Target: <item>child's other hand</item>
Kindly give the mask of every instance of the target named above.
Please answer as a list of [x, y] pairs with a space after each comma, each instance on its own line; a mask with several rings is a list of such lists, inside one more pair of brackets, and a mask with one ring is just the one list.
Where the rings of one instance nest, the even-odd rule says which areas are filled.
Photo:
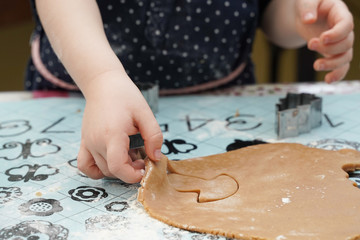
[[106, 176], [118, 178], [128, 183], [140, 182], [143, 174], [144, 164], [144, 159], [132, 159], [129, 153], [129, 136], [140, 132], [144, 140], [146, 154], [153, 160], [159, 160], [161, 156], [161, 147], [163, 140], [162, 132], [152, 112], [141, 93], [128, 77], [125, 79], [119, 79], [119, 74], [111, 72], [103, 74], [90, 82], [86, 90], [86, 105], [83, 118], [81, 147], [78, 156], [78, 169], [91, 178], [98, 179]]
[[297, 0], [298, 19], [296, 23], [298, 31], [303, 38], [307, 40], [308, 49], [319, 52], [324, 57], [317, 59], [314, 63], [314, 69], [318, 71], [331, 71], [325, 75], [325, 81], [329, 83], [343, 79], [349, 69], [353, 54], [353, 47], [354, 37], [353, 26], [354, 28], [353, 18], [346, 5], [340, 0]]

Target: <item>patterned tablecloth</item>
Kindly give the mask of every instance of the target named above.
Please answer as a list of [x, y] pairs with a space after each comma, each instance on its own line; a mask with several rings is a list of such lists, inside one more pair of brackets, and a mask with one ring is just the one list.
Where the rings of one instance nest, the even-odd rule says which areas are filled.
[[[45, 96], [38, 93], [20, 93], [20, 100], [13, 94], [0, 94], [0, 107], [0, 239], [180, 239], [223, 239], [220, 237], [190, 232], [171, 227], [149, 217], [136, 200], [138, 184], [127, 184], [119, 180], [110, 179], [96, 180], [89, 179], [78, 171], [76, 158], [80, 142], [81, 122], [85, 101], [79, 96], [57, 97], [34, 99], [34, 96]], [[220, 153], [241, 147], [247, 142], [258, 140], [269, 142], [297, 142], [313, 147], [328, 149], [350, 148], [360, 150], [360, 84], [356, 81], [331, 85], [319, 84], [273, 85], [250, 86], [243, 88], [236, 88], [226, 92], [217, 92], [212, 95], [201, 95], [161, 97], [159, 101], [159, 111], [155, 114], [164, 134], [164, 141], [162, 152], [171, 159], [183, 159]], [[278, 139], [275, 130], [275, 104], [288, 92], [311, 92], [323, 97], [323, 114], [322, 125], [308, 133], [291, 138]], [[355, 172], [350, 174], [352, 180], [360, 184], [360, 172]], [[59, 96], [52, 92], [51, 96]]]

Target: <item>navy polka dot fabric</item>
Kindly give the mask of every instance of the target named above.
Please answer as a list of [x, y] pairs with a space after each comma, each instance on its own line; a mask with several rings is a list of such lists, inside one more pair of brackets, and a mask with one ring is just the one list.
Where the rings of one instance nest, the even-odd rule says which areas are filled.
[[[252, 44], [261, 13], [268, 1], [256, 0], [124, 0], [110, 1], [97, 1], [102, 16], [105, 32], [113, 50], [119, 58], [131, 79], [137, 82], [157, 82], [161, 89], [175, 89], [195, 86], [226, 77], [242, 63], [246, 62], [246, 67], [243, 72], [227, 85], [236, 84], [247, 84], [255, 82], [251, 57]], [[53, 51], [36, 13], [36, 7], [33, 2], [36, 24], [34, 35], [40, 36], [40, 54], [42, 62], [53, 75], [66, 82], [73, 83], [73, 81]], [[28, 90], [43, 89], [60, 89], [54, 85], [45, 79], [38, 73], [30, 60], [28, 66], [25, 85]]]

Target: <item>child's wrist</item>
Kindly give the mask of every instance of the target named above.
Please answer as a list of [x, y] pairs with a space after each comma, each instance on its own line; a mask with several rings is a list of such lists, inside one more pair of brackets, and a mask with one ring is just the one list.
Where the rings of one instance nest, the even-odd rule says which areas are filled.
[[124, 85], [124, 82], [131, 81], [124, 70], [122, 69], [114, 69], [108, 71], [97, 74], [93, 77], [84, 81], [82, 81], [80, 88], [85, 97], [86, 98], [90, 97], [96, 93], [101, 92], [101, 89], [108, 88], [112, 89], [116, 88], [117, 85]]

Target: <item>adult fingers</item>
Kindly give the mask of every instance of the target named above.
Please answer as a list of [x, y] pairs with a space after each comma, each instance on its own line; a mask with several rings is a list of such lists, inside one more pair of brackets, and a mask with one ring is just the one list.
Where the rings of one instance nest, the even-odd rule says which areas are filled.
[[140, 181], [142, 177], [143, 172], [141, 169], [135, 168], [133, 162], [128, 153], [129, 149], [129, 139], [128, 135], [124, 134], [118, 134], [110, 139], [109, 143], [108, 143], [106, 156], [109, 172], [114, 176], [128, 183], [135, 183]]
[[343, 66], [351, 61], [353, 56], [353, 50], [351, 49], [345, 52], [345, 53], [328, 58], [321, 58], [315, 61], [314, 64], [314, 69], [318, 71], [330, 71]]
[[148, 106], [147, 108], [142, 111], [138, 111], [137, 115], [135, 117], [135, 121], [136, 121], [142, 137], [144, 140], [145, 149], [146, 153], [151, 160], [160, 160], [162, 156], [161, 152], [161, 148], [163, 141], [163, 135], [157, 121], [156, 120], [152, 112]]
[[301, 19], [304, 23], [309, 24], [313, 23], [317, 20], [318, 14], [317, 10], [319, 6], [320, 0], [299, 0], [297, 3], [297, 8], [299, 13], [301, 17]]
[[93, 179], [100, 179], [104, 177], [104, 175], [97, 165], [93, 157], [84, 145], [85, 144], [81, 144], [78, 155], [77, 160], [77, 166], [80, 171], [89, 177]]

